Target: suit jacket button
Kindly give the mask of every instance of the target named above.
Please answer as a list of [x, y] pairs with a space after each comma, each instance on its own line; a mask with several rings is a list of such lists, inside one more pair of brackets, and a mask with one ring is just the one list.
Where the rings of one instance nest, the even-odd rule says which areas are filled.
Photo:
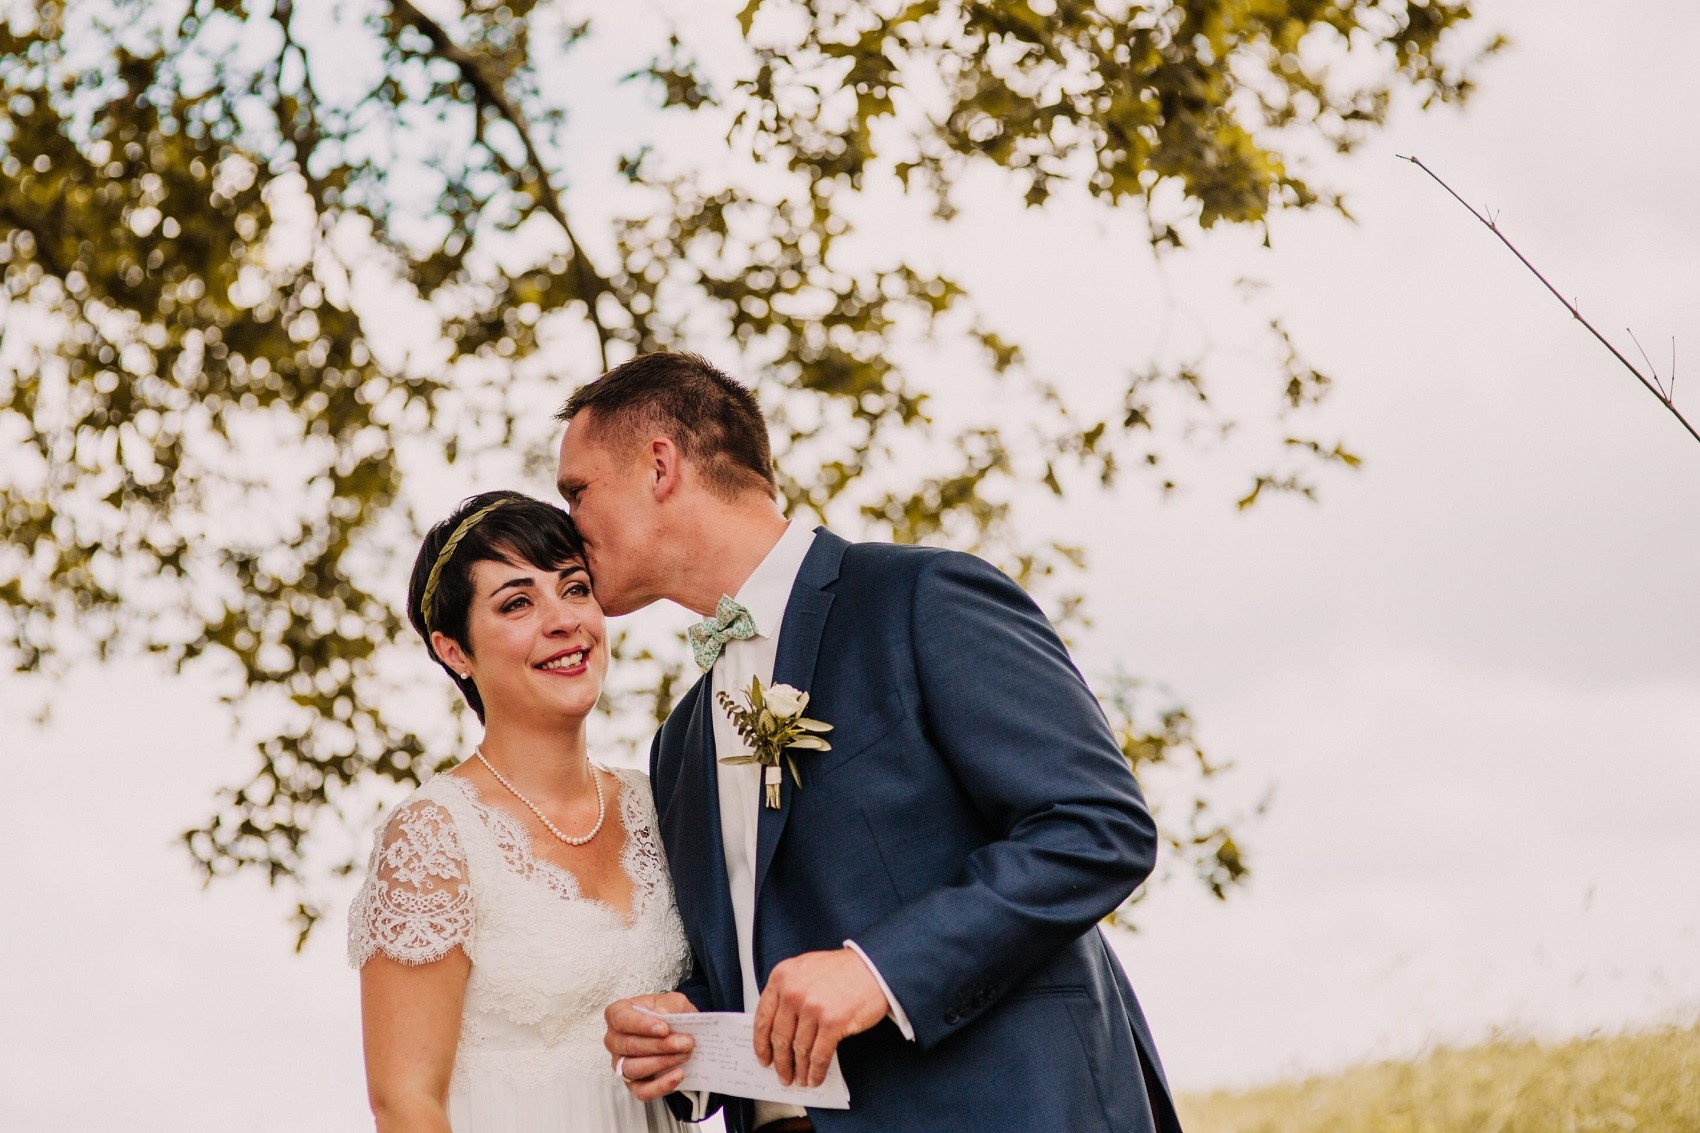
[[960, 1020], [960, 1016], [957, 1011], [953, 1009], [948, 1011], [944, 1014], [943, 1018], [947, 1025], [955, 1026]]

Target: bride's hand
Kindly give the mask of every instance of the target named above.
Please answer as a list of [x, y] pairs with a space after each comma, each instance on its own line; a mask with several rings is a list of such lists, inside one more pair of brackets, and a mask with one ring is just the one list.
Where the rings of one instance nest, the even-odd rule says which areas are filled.
[[638, 1009], [664, 1014], [696, 1011], [696, 1007], [683, 994], [673, 992], [616, 1001], [605, 1010], [605, 1046], [611, 1056], [614, 1069], [625, 1079], [628, 1091], [645, 1103], [675, 1091], [683, 1078], [683, 1064], [689, 1057], [695, 1041], [688, 1035], [671, 1033], [665, 1022]]

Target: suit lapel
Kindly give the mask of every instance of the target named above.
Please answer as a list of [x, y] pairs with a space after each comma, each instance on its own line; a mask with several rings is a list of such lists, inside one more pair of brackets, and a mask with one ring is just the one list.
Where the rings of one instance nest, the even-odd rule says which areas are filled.
[[706, 675], [701, 681], [690, 719], [679, 790], [675, 794], [676, 805], [698, 810], [698, 814], [687, 814], [676, 830], [686, 849], [672, 863], [675, 869], [688, 862], [694, 876], [692, 889], [705, 948], [704, 962], [708, 967], [711, 987], [719, 992], [719, 1000], [730, 1010], [742, 1010], [743, 981], [739, 971], [736, 935], [722, 838], [710, 682]]
[[[823, 528], [817, 528], [816, 538], [804, 560], [794, 584], [779, 633], [772, 684], [787, 684], [804, 691], [810, 691], [824, 629], [834, 596], [826, 588], [837, 579], [847, 542]], [[755, 888], [758, 905], [768, 871], [792, 807], [795, 786], [787, 769], [781, 779], [781, 807], [776, 810], [764, 806], [759, 809]], [[799, 760], [799, 767], [807, 780], [807, 757]]]

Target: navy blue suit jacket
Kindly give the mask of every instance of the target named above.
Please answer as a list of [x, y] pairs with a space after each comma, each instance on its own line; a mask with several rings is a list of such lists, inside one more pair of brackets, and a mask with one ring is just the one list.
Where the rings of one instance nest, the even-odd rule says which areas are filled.
[[[1156, 828], [1099, 706], [1045, 616], [1019, 586], [982, 560], [956, 552], [844, 540], [820, 528], [794, 585], [780, 632], [773, 679], [810, 692], [809, 716], [834, 724], [830, 751], [800, 754], [801, 790], [784, 778], [781, 809], [759, 811], [754, 948], [759, 983], [782, 959], [855, 940], [878, 967], [915, 1029], [912, 1043], [888, 1020], [839, 1046], [853, 1106], [810, 1113], [821, 1132], [1063, 1130], [1085, 1133], [1178, 1133], [1179, 1125], [1154, 1045], [1134, 993], [1097, 924], [1151, 873], [1157, 849]], [[722, 844], [709, 685], [703, 678], [679, 701], [651, 746], [651, 781], [680, 912], [693, 950], [695, 970], [681, 989], [703, 1010], [754, 1010], [745, 1003]], [[721, 1099], [730, 1133], [749, 1133], [753, 1109], [741, 1099]]]

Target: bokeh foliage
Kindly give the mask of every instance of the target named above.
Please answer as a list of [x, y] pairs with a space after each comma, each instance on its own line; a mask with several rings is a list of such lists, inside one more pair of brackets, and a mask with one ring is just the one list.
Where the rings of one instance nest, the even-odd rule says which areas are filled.
[[1336, 1073], [1248, 1089], [1180, 1097], [1179, 1108], [1187, 1125], [1228, 1133], [1332, 1133], [1349, 1130], [1406, 1130], [1435, 1133], [1494, 1130], [1498, 1133], [1548, 1133], [1553, 1130], [1633, 1130], [1637, 1133], [1686, 1133], [1700, 1127], [1700, 1094], [1692, 1086], [1700, 1077], [1700, 1022], [1615, 1034], [1590, 1033], [1586, 1038], [1547, 1044], [1516, 1035], [1495, 1035], [1471, 1047], [1440, 1047], [1412, 1059], [1355, 1066]]
[[[1011, 518], [1016, 491], [1040, 483], [1060, 498], [1144, 479], [1172, 489], [1166, 448], [1199, 426], [1227, 430], [1203, 366], [1154, 357], [1130, 360], [1109, 413], [1082, 414], [949, 279], [855, 218], [898, 195], [948, 222], [971, 175], [1038, 210], [1066, 195], [1144, 218], [1154, 252], [1171, 255], [1217, 225], [1264, 230], [1274, 210], [1341, 209], [1339, 197], [1301, 176], [1305, 152], [1353, 149], [1405, 94], [1424, 105], [1463, 100], [1480, 53], [1462, 54], [1468, 0], [769, 0], [694, 8], [685, 22], [565, 1], [50, 0], [7, 5], [0, 32], [0, 467], [0, 642], [16, 670], [56, 672], [86, 656], [149, 651], [170, 667], [209, 662], [235, 674], [228, 699], [242, 720], [263, 720], [256, 772], [184, 840], [209, 877], [251, 866], [278, 882], [304, 879], [308, 833], [370, 779], [414, 783], [446, 750], [422, 733], [398, 604], [418, 525], [406, 485], [419, 476], [477, 469], [480, 456], [519, 450], [536, 473], [548, 460], [536, 406], [636, 350], [692, 347], [759, 381], [776, 423], [776, 454], [787, 503], [858, 537], [947, 542], [984, 553], [1042, 592], [1065, 624], [1089, 615], [1067, 585], [1083, 551], [1024, 535]], [[1194, 743], [1189, 716], [1119, 683], [1104, 700], [1132, 763], [1191, 770], [1157, 803], [1178, 858], [1220, 896], [1246, 874], [1239, 847], [1203, 786], [1216, 769]], [[1329, 387], [1275, 319], [1269, 325], [1269, 416], [1283, 419], [1273, 450], [1252, 456], [1241, 507], [1274, 490], [1311, 494], [1318, 469], [1357, 462], [1343, 446], [1295, 431]], [[629, 640], [609, 708], [639, 731], [679, 690], [678, 655]], [[612, 168], [586, 171], [576, 129], [598, 129], [602, 92], [650, 88], [649, 115], [621, 123]], [[943, 343], [981, 415], [946, 421], [914, 342]], [[897, 455], [922, 453], [927, 474], [898, 481], [881, 474]], [[646, 35], [645, 62], [623, 76], [605, 63]], [[714, 147], [669, 145], [686, 134], [715, 138]]]

